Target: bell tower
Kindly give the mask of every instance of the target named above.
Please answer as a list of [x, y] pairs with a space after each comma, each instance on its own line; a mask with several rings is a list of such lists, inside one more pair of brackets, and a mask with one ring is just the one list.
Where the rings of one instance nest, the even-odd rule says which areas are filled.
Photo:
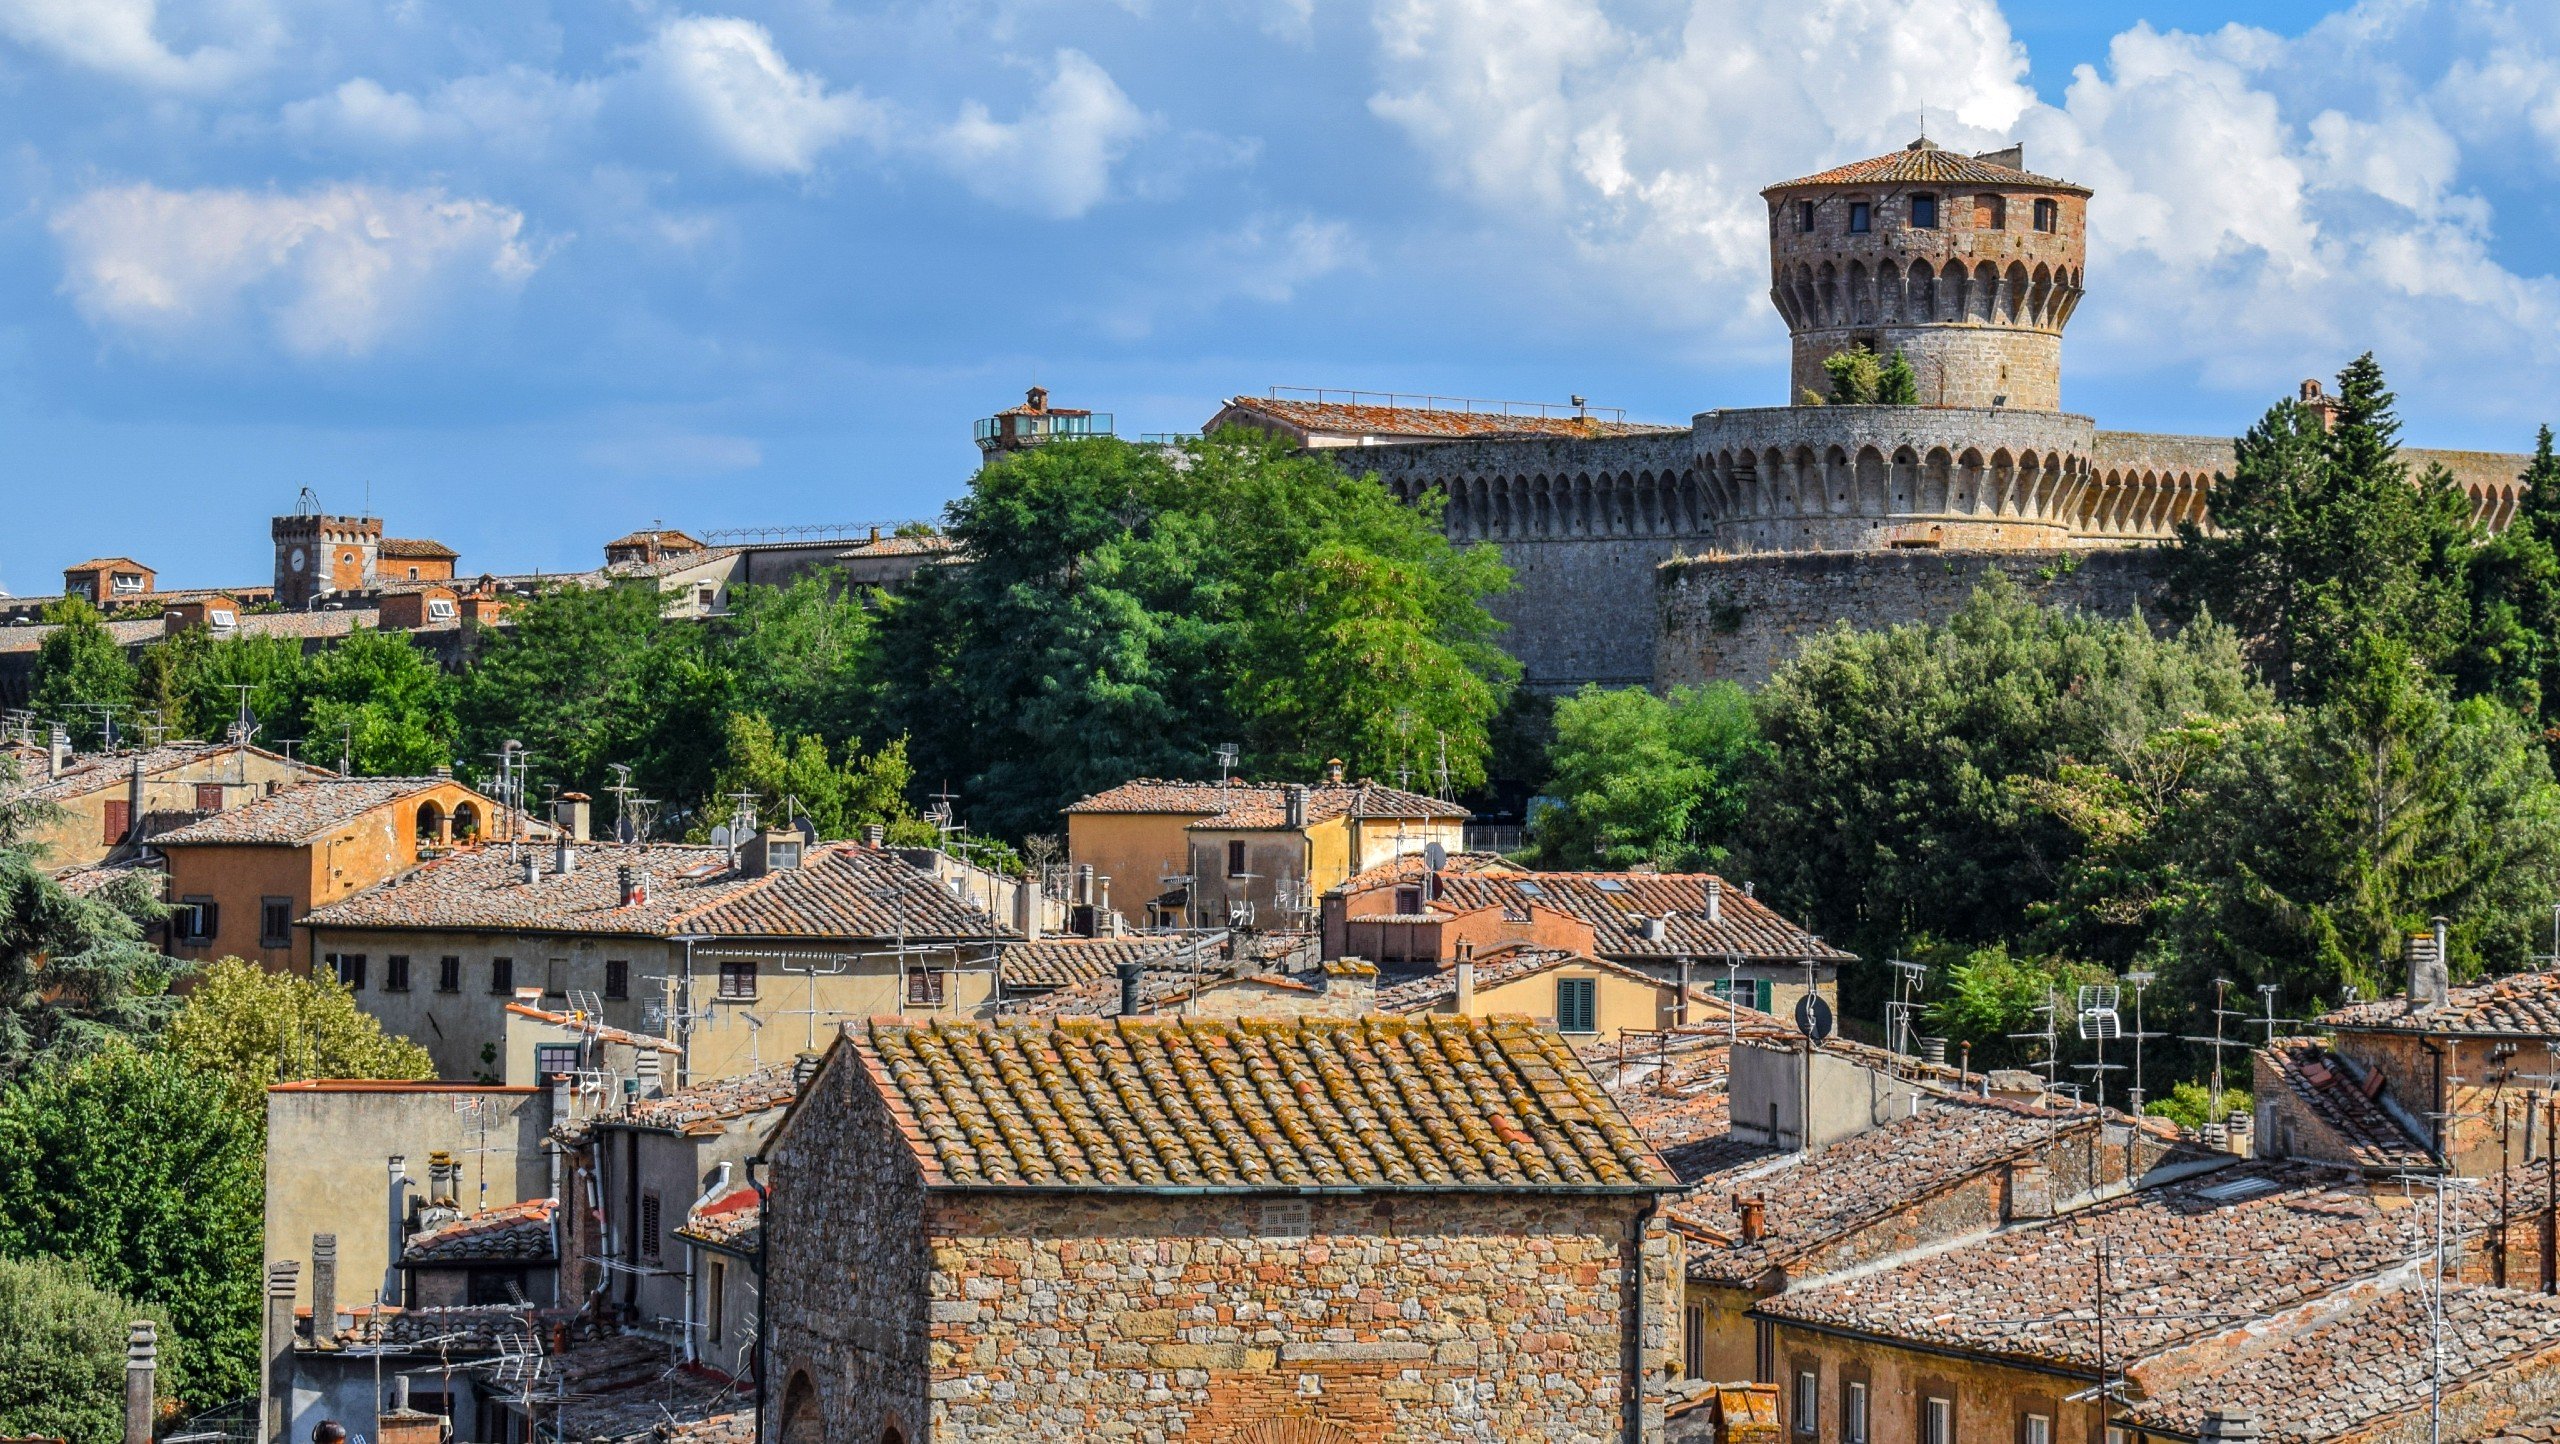
[[277, 601], [288, 610], [304, 610], [329, 593], [369, 590], [376, 584], [383, 525], [378, 517], [324, 515], [313, 489], [304, 487], [291, 514], [272, 518], [271, 533], [275, 550], [275, 591]]
[[1903, 150], [1768, 187], [1773, 300], [1793, 335], [1789, 403], [1829, 395], [1824, 360], [1851, 348], [1904, 355], [1915, 370], [1921, 405], [2059, 412], [2061, 333], [2082, 295], [2087, 187], [2026, 172], [2020, 146], [1973, 156], [1943, 149], [1923, 138]]

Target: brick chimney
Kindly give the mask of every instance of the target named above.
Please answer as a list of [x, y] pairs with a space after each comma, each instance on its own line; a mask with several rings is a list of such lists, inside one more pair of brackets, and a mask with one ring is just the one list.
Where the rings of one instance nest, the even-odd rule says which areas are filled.
[[156, 1325], [150, 1320], [131, 1321], [128, 1346], [123, 1444], [151, 1444], [155, 1419]]
[[1737, 1206], [1741, 1241], [1747, 1243], [1759, 1242], [1764, 1236], [1766, 1227], [1766, 1201], [1757, 1197], [1738, 1200]]
[[884, 846], [886, 829], [884, 824], [872, 823], [863, 826], [863, 841], [866, 846], [877, 849]]
[[592, 806], [590, 797], [582, 792], [564, 792], [555, 803], [555, 823], [568, 841], [584, 844], [591, 840], [591, 822]]
[[1365, 1016], [1375, 1011], [1379, 971], [1374, 964], [1355, 958], [1329, 960], [1322, 964], [1325, 1011], [1329, 1016]]
[[313, 1235], [311, 1266], [311, 1295], [312, 1337], [315, 1343], [333, 1338], [337, 1330], [337, 1244], [333, 1232]]

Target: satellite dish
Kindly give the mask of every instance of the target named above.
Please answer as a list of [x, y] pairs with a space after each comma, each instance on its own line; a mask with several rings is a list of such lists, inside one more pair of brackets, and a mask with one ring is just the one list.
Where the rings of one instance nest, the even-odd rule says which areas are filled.
[[803, 840], [805, 845], [814, 847], [818, 840], [818, 831], [813, 820], [804, 815], [797, 821], [796, 828]]
[[715, 847], [726, 848], [732, 845], [734, 838], [730, 827], [724, 825], [713, 827], [710, 836], [710, 844]]
[[1809, 1039], [1817, 1043], [1825, 1040], [1833, 1033], [1834, 1017], [1832, 1008], [1818, 993], [1807, 992], [1799, 1001], [1794, 1011], [1794, 1017], [1800, 1032]]
[[1427, 843], [1423, 851], [1423, 856], [1428, 868], [1435, 873], [1444, 869], [1448, 860], [1448, 854], [1445, 846], [1436, 840]]

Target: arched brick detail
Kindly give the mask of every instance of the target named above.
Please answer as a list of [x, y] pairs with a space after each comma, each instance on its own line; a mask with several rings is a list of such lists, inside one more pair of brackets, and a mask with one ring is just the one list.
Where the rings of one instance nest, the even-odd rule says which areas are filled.
[[1301, 1417], [1259, 1420], [1237, 1436], [1237, 1444], [1360, 1444], [1358, 1437], [1351, 1430], [1331, 1422]]

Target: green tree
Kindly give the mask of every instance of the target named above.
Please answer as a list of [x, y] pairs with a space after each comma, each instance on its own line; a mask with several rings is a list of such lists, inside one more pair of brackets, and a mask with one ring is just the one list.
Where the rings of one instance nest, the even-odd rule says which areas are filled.
[[332, 979], [273, 972], [234, 957], [214, 963], [198, 980], [166, 1030], [163, 1047], [191, 1073], [228, 1080], [239, 1102], [262, 1113], [264, 1090], [275, 1083], [314, 1078], [424, 1080], [435, 1076], [428, 1051], [406, 1038], [386, 1032], [378, 1019], [358, 1008], [350, 988]]
[[1552, 775], [1542, 791], [1563, 804], [1540, 814], [1536, 840], [1540, 859], [1550, 866], [1624, 868], [1644, 862], [1675, 870], [1721, 863], [1746, 802], [1749, 780], [1762, 751], [1748, 693], [1728, 681], [1701, 688], [1679, 688], [1664, 698], [1638, 688], [1612, 690], [1589, 686], [1556, 704], [1549, 758]]
[[1830, 403], [1846, 405], [1916, 405], [1920, 400], [1916, 375], [1907, 358], [1897, 349], [1888, 359], [1860, 346], [1833, 354], [1822, 363], [1830, 388], [1827, 399]]
[[2240, 441], [2233, 471], [2216, 477], [2209, 504], [2214, 534], [2193, 523], [2182, 524], [2175, 592], [2182, 606], [2205, 609], [2237, 630], [2280, 701], [2320, 701], [2341, 684], [2367, 638], [2383, 638], [2403, 646], [2429, 667], [2451, 666], [2465, 642], [2469, 610], [2465, 574], [2473, 539], [2467, 504], [2441, 466], [2413, 480], [2397, 453], [2398, 423], [2380, 368], [2369, 353], [2341, 372], [2334, 424], [2325, 431], [2316, 413], [2290, 400], [2280, 402]]
[[103, 726], [95, 707], [113, 707], [121, 717], [131, 711], [136, 695], [139, 677], [97, 609], [81, 597], [69, 597], [45, 609], [44, 621], [53, 628], [39, 643], [33, 671], [30, 706], [40, 716], [66, 725], [76, 741], [88, 746], [102, 740]]
[[1877, 379], [1876, 398], [1877, 404], [1908, 406], [1918, 405], [1920, 400], [1917, 377], [1907, 357], [1897, 349], [1885, 363]]
[[708, 639], [700, 623], [664, 617], [662, 595], [648, 584], [628, 584], [595, 589], [555, 587], [510, 613], [510, 629], [479, 633], [477, 658], [460, 683], [461, 755], [479, 762], [511, 739], [525, 743], [538, 775], [565, 787], [599, 794], [614, 780], [613, 763], [632, 765], [636, 784], [647, 795], [669, 799], [701, 798], [710, 790], [729, 698], [725, 674], [708, 657]]
[[871, 714], [873, 614], [862, 596], [836, 593], [821, 577], [805, 576], [786, 587], [744, 586], [733, 591], [730, 616], [711, 622], [711, 661], [725, 672], [733, 708], [763, 714], [782, 732], [827, 737], [853, 736], [863, 730]]
[[159, 714], [174, 735], [208, 740], [224, 737], [237, 719], [243, 698], [237, 687], [247, 686], [246, 703], [258, 725], [258, 740], [272, 747], [287, 738], [304, 738], [301, 708], [306, 660], [298, 639], [259, 635], [216, 639], [207, 629], [190, 628], [145, 649], [139, 664], [138, 705]]
[[23, 1260], [0, 1259], [0, 1436], [58, 1437], [76, 1444], [117, 1444], [122, 1438], [126, 1349], [130, 1322], [146, 1319], [162, 1327], [154, 1391], [165, 1402], [184, 1392], [184, 1348], [166, 1329], [166, 1310], [140, 1305], [93, 1285], [82, 1267], [48, 1257]]
[[1777, 673], [1756, 699], [1767, 756], [1753, 781], [1739, 836], [1770, 897], [1816, 931], [1866, 956], [1882, 957], [1915, 933], [1976, 947], [2015, 938], [2084, 846], [2079, 835], [2020, 791], [2013, 778], [2055, 778], [2066, 763], [2111, 757], [2184, 718], [2246, 715], [2264, 709], [2229, 634], [2204, 624], [2159, 638], [2138, 618], [2119, 621], [2035, 605], [1995, 576], [1946, 624], [1823, 633]]
[[342, 761], [353, 775], [419, 775], [453, 762], [457, 736], [450, 679], [403, 633], [360, 628], [310, 660], [300, 690], [305, 756], [334, 766]]
[[159, 953], [148, 941], [147, 927], [165, 911], [141, 876], [120, 880], [85, 894], [71, 894], [52, 878], [26, 839], [51, 810], [13, 791], [15, 764], [0, 756], [0, 1082], [42, 1055], [82, 1053], [119, 1037], [146, 1037], [157, 1032], [176, 1007], [168, 986], [189, 966]]
[[1982, 1069], [2029, 1065], [2045, 1061], [2040, 1043], [2020, 1040], [2016, 1035], [2039, 1031], [2044, 1021], [2037, 1011], [2058, 998], [2064, 1010], [2072, 1007], [2078, 987], [2111, 982], [2114, 977], [2105, 968], [2055, 957], [2013, 955], [2005, 944], [1970, 950], [1916, 948], [1921, 959], [1935, 963], [1923, 1015], [1929, 1032], [1970, 1046], [1971, 1067]]
[[118, 1044], [77, 1059], [37, 1066], [0, 1094], [0, 1255], [20, 1259], [48, 1255], [82, 1264], [98, 1287], [167, 1310], [167, 1322], [184, 1348], [193, 1403], [204, 1407], [256, 1389], [263, 1198], [263, 1119], [239, 1103], [227, 1078], [195, 1073], [176, 1057]]
[[2482, 544], [2469, 560], [2471, 628], [2465, 645], [2448, 670], [2457, 695], [2496, 697], [2548, 735], [2560, 728], [2560, 458], [2554, 455], [2551, 427], [2540, 428], [2533, 460], [2519, 478], [2523, 489], [2516, 516], [2505, 530]]

